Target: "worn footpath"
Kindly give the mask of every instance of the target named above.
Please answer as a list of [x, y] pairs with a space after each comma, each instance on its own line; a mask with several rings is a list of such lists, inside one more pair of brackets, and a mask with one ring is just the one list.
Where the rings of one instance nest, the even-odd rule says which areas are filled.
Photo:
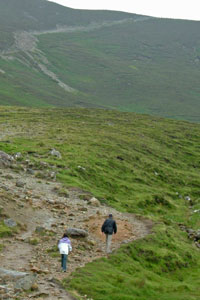
[[[63, 190], [61, 184], [56, 181], [55, 176], [50, 176], [50, 178], [38, 178], [35, 173], [29, 166], [27, 160], [25, 164], [21, 163], [21, 167], [17, 168], [1, 166], [0, 171], [0, 221], [5, 223], [11, 227], [16, 225], [17, 229], [13, 236], [3, 237], [0, 240], [3, 249], [0, 253], [0, 299], [71, 299], [75, 299], [62, 288], [61, 281], [72, 273], [77, 268], [83, 267], [87, 263], [106, 255], [105, 252], [105, 237], [101, 232], [101, 225], [109, 213], [112, 213], [118, 224], [118, 233], [113, 236], [112, 251], [114, 251], [123, 243], [127, 243], [136, 239], [142, 238], [150, 232], [152, 225], [150, 221], [144, 219], [142, 220], [131, 214], [120, 213], [112, 208], [100, 204], [100, 202], [89, 193], [74, 187], [69, 188], [67, 192]], [[67, 273], [62, 273], [60, 265], [60, 256], [57, 250], [57, 244], [63, 233], [73, 227], [82, 233], [71, 237], [73, 250], [69, 256]], [[19, 166], [19, 162], [15, 165]]]

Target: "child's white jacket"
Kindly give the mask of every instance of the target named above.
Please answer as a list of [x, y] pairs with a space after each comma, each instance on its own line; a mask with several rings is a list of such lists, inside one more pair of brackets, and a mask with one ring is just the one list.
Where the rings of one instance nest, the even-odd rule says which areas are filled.
[[58, 246], [60, 253], [61, 254], [63, 254], [68, 255], [71, 250], [72, 252], [72, 247], [69, 239], [65, 238], [64, 238], [60, 240]]

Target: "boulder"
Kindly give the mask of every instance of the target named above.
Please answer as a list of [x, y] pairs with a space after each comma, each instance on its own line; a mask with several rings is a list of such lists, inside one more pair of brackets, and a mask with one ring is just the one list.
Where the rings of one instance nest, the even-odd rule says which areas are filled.
[[6, 153], [2, 151], [0, 151], [0, 167], [10, 167], [11, 165], [14, 161], [14, 160], [13, 156], [9, 155]]
[[51, 155], [57, 157], [58, 158], [62, 158], [61, 153], [58, 151], [54, 149], [53, 148], [50, 152]]
[[6, 219], [5, 218], [4, 223], [7, 227], [12, 227], [10, 228], [15, 227], [17, 226], [17, 223], [12, 219]]
[[92, 206], [97, 207], [99, 207], [101, 205], [99, 201], [99, 200], [94, 197], [92, 197], [89, 201], [88, 203]]
[[16, 152], [18, 153], [14, 154], [14, 158], [16, 159], [20, 159], [22, 156], [21, 152]]
[[86, 237], [88, 236], [88, 232], [82, 229], [74, 228], [68, 228], [66, 231], [67, 235], [71, 237], [76, 237], [74, 238], [79, 237]]
[[48, 167], [48, 163], [43, 161], [40, 161], [40, 166], [43, 168], [47, 168]]
[[200, 241], [200, 230], [198, 230], [195, 235], [195, 241]]
[[54, 180], [56, 180], [56, 172], [52, 171], [51, 171], [47, 173], [47, 178]]
[[56, 204], [55, 200], [51, 199], [46, 199], [46, 201], [47, 203], [52, 205]]
[[0, 188], [6, 191], [9, 191], [9, 187], [5, 185], [1, 185]]
[[25, 186], [25, 182], [24, 182], [21, 180], [17, 180], [16, 185], [18, 187], [24, 188], [23, 187]]
[[36, 276], [32, 274], [29, 274], [24, 277], [18, 280], [17, 281], [15, 285], [15, 289], [18, 290], [30, 290], [35, 283], [36, 281]]
[[28, 273], [16, 271], [4, 269], [2, 268], [0, 268], [0, 278], [1, 278], [5, 279], [4, 278], [8, 280], [15, 281], [28, 275]]
[[33, 169], [29, 168], [26, 169], [27, 174], [34, 175], [35, 173], [35, 171]]

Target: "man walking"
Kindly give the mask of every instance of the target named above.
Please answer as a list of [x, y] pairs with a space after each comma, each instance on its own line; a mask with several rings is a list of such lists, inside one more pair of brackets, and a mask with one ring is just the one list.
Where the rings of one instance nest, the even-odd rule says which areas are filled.
[[103, 224], [101, 229], [102, 233], [105, 233], [106, 235], [106, 251], [107, 253], [111, 253], [110, 246], [111, 248], [111, 245], [113, 231], [115, 235], [117, 232], [117, 226], [115, 220], [113, 218], [112, 214], [109, 214], [108, 218], [105, 220]]

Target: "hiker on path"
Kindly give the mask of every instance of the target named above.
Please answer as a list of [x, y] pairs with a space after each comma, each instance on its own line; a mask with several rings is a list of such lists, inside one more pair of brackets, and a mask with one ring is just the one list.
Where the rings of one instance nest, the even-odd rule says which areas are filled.
[[66, 272], [67, 268], [67, 260], [69, 252], [73, 250], [72, 249], [71, 243], [69, 239], [67, 234], [65, 233], [64, 232], [62, 239], [59, 240], [58, 246], [61, 256], [61, 263], [62, 271], [65, 272]]
[[102, 233], [105, 233], [106, 235], [106, 251], [107, 253], [111, 253], [111, 248], [110, 250], [112, 238], [113, 231], [115, 235], [117, 232], [117, 227], [116, 222], [113, 218], [113, 215], [111, 214], [109, 214], [108, 218], [105, 220], [103, 224], [101, 229]]

